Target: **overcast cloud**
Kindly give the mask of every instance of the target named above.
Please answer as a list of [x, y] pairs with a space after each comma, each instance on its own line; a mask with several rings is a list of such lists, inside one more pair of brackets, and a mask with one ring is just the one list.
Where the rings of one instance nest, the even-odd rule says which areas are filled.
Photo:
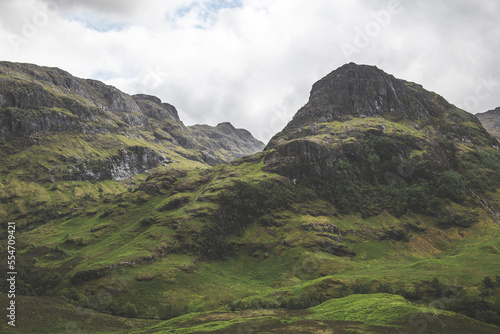
[[185, 124], [206, 123], [212, 125], [225, 121], [249, 130], [258, 138], [265, 141], [282, 129], [300, 107], [306, 103], [312, 83], [347, 62], [375, 65], [399, 78], [420, 83], [426, 88], [444, 96], [447, 100], [473, 113], [486, 111], [500, 106], [500, 23], [500, 0], [399, 1], [395, 0], [128, 0], [0, 0], [0, 59], [62, 68], [79, 77], [96, 79], [115, 86], [129, 94], [144, 93], [155, 95], [177, 107]]

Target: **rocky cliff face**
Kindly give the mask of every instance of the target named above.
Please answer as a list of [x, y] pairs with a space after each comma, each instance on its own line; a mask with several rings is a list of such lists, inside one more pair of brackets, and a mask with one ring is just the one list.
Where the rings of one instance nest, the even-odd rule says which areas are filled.
[[487, 131], [498, 139], [500, 140], [500, 107], [497, 108], [483, 113], [479, 113], [475, 115], [480, 121], [484, 127]]
[[269, 152], [266, 161], [270, 168], [293, 179], [300, 179], [307, 176], [342, 178], [350, 172], [343, 169], [342, 164], [351, 171], [357, 170], [361, 178], [383, 183], [389, 173], [403, 178], [430, 178], [444, 171], [460, 168], [460, 154], [466, 155], [471, 148], [490, 148], [498, 144], [481, 125], [476, 117], [450, 104], [443, 98], [417, 84], [398, 79], [374, 67], [350, 63], [334, 71], [313, 85], [308, 103], [300, 109], [289, 124], [269, 142], [265, 150]]
[[[170, 164], [191, 168], [212, 165], [232, 160], [263, 149], [264, 145], [243, 130], [224, 131], [222, 126], [215, 127], [201, 126], [188, 128], [182, 123], [174, 106], [162, 102], [159, 98], [142, 94], [131, 96], [101, 82], [77, 78], [60, 69], [43, 67], [37, 65], [0, 62], [0, 144], [2, 148], [2, 161], [16, 165], [22, 157], [31, 157], [29, 167], [19, 175], [27, 177], [35, 172], [48, 180], [90, 180], [123, 179], [159, 166]], [[5, 174], [10, 173], [12, 169], [4, 165], [0, 169]]]

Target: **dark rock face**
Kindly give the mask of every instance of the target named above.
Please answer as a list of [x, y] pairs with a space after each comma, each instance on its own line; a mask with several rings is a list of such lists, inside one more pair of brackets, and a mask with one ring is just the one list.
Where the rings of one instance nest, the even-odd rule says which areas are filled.
[[[314, 114], [318, 121], [346, 120], [349, 116], [360, 117], [374, 117], [379, 116], [397, 120], [406, 119], [417, 120], [431, 116], [435, 117], [439, 115], [439, 109], [433, 107], [433, 101], [419, 98], [423, 87], [400, 80], [374, 67], [359, 65], [351, 63], [341, 67], [313, 85], [309, 102], [306, 108], [309, 114]], [[436, 102], [442, 104], [446, 107], [452, 107], [444, 99], [440, 98]]]
[[43, 132], [116, 133], [124, 132], [120, 123], [124, 123], [132, 127], [148, 125], [148, 118], [131, 97], [111, 86], [106, 85], [99, 81], [79, 79], [60, 69], [41, 67], [35, 65], [0, 62], [0, 106], [1, 110], [0, 121], [0, 138], [4, 139], [11, 136], [18, 137], [28, 137]]
[[0, 107], [13, 107], [23, 109], [36, 109], [42, 107], [56, 107], [63, 108], [76, 113], [85, 109], [97, 108], [108, 111], [141, 112], [131, 97], [113, 87], [105, 85], [100, 81], [79, 79], [62, 70], [55, 68], [40, 67], [36, 65], [0, 62], [0, 81], [1, 93], [3, 102]]
[[187, 204], [191, 201], [190, 197], [186, 196], [184, 196], [180, 198], [175, 198], [171, 200], [159, 209], [159, 211], [167, 211], [174, 210], [178, 209]]
[[159, 161], [162, 165], [167, 165], [172, 162], [167, 158], [159, 155], [150, 148], [139, 146], [133, 146], [119, 151], [118, 154], [103, 159], [90, 161], [80, 159], [74, 160], [68, 159], [67, 163], [70, 167], [59, 168], [55, 168], [50, 171], [49, 176], [50, 180], [79, 181], [93, 181], [116, 180], [123, 180], [148, 171], [148, 170], [157, 166]]
[[[82, 131], [82, 123], [76, 118], [64, 113], [54, 110], [42, 109], [35, 112], [17, 108], [9, 108], [4, 110], [0, 115], [0, 140], [4, 140], [11, 137], [28, 137], [35, 133], [48, 132], [57, 132], [63, 129], [71, 131]], [[34, 113], [36, 113], [36, 117], [32, 117]]]
[[457, 167], [457, 151], [459, 146], [493, 146], [498, 144], [481, 125], [476, 117], [450, 104], [443, 98], [424, 89], [419, 85], [397, 79], [375, 67], [350, 63], [334, 71], [313, 85], [308, 103], [301, 108], [285, 128], [271, 139], [265, 149], [268, 153], [265, 160], [269, 170], [273, 170], [292, 179], [298, 179], [309, 176], [319, 177], [344, 178], [347, 172], [338, 167], [347, 162], [351, 169], [371, 180], [381, 180], [388, 173], [407, 178], [430, 177], [443, 171]]
[[[229, 123], [223, 123], [216, 127], [200, 126], [187, 128], [179, 118], [176, 108], [156, 97], [142, 94], [130, 96], [99, 81], [77, 78], [60, 69], [0, 61], [0, 139], [6, 146], [13, 145], [18, 150], [30, 151], [32, 146], [47, 143], [63, 152], [57, 157], [46, 158], [51, 162], [43, 165], [49, 179], [86, 180], [124, 179], [158, 166], [179, 162], [168, 158], [169, 154], [183, 160], [209, 165], [225, 162], [262, 150], [264, 145], [245, 130], [234, 129]], [[41, 164], [44, 160], [44, 156], [38, 158]]]

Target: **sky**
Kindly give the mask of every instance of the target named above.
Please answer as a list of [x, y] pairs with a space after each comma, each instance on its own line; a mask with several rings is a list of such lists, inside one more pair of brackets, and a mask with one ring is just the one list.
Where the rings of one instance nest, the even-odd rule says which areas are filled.
[[374, 65], [399, 78], [418, 83], [442, 96], [450, 102], [472, 113], [483, 112], [500, 106], [500, 1], [495, 0], [232, 0], [0, 0], [0, 60], [31, 63], [61, 68], [78, 77], [96, 79], [112, 85], [129, 94], [143, 93], [153, 95], [175, 106], [185, 124], [215, 124], [228, 121], [238, 128], [245, 128], [259, 139], [266, 142], [286, 125], [297, 111], [307, 102], [312, 84], [342, 65], [351, 62]]

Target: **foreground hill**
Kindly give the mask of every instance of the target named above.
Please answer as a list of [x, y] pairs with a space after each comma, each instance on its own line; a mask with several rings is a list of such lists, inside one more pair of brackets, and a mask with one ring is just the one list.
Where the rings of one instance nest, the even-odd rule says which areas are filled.
[[479, 113], [475, 115], [481, 122], [484, 127], [494, 136], [498, 139], [500, 139], [500, 107], [483, 113]]
[[[19, 235], [19, 292], [45, 302], [40, 313], [66, 307], [69, 313], [52, 322], [52, 332], [79, 310], [92, 308], [92, 332], [113, 332], [109, 323], [116, 323], [116, 331], [131, 325], [137, 333], [233, 333], [237, 332], [314, 333], [324, 331], [383, 333], [494, 333], [500, 324], [500, 224], [497, 217], [500, 210], [500, 153], [495, 139], [481, 126], [478, 119], [418, 85], [395, 78], [374, 67], [348, 64], [329, 74], [313, 86], [310, 99], [284, 130], [273, 138], [264, 151], [207, 169], [172, 169], [152, 173], [145, 179], [139, 180], [126, 192], [113, 197], [109, 194], [81, 203], [81, 207], [65, 217], [58, 217]], [[85, 332], [91, 326], [79, 317], [76, 326]], [[221, 131], [235, 131], [223, 123]], [[24, 325], [36, 327], [37, 319]]]
[[[186, 334], [203, 333], [288, 333], [292, 334], [303, 333], [347, 333], [398, 334], [406, 332], [405, 329], [413, 329], [413, 332], [463, 334], [475, 333], [490, 334], [498, 334], [498, 327], [480, 322], [462, 315], [414, 304], [397, 295], [385, 294], [374, 294], [370, 295], [352, 295], [347, 297], [334, 299], [314, 307], [302, 310], [265, 309], [230, 312], [226, 311], [201, 312], [189, 314], [165, 321], [117, 317], [63, 303], [59, 300], [48, 297], [18, 297], [23, 306], [19, 311], [23, 329], [5, 328], [5, 333], [168, 333], [182, 333]], [[408, 319], [419, 326], [408, 327]], [[43, 318], [43, 327], [39, 326]]]

